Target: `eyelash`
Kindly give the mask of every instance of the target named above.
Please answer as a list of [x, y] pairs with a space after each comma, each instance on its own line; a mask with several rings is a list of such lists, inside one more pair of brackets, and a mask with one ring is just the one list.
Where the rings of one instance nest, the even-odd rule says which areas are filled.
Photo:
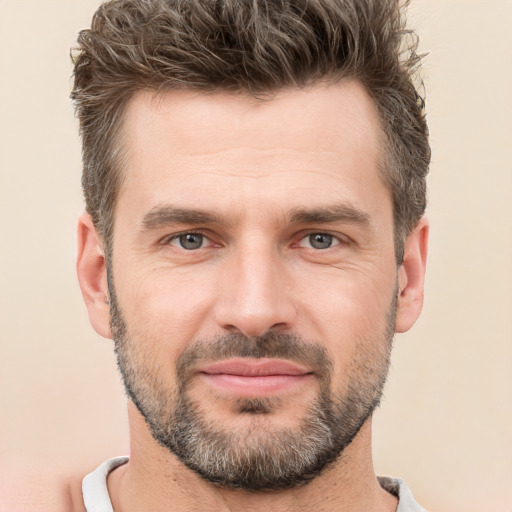
[[[182, 237], [188, 235], [197, 235], [203, 237], [203, 238], [211, 241], [211, 236], [204, 232], [197, 230], [187, 230], [167, 237], [162, 240], [162, 245], [172, 245], [172, 242], [178, 240]], [[184, 250], [188, 250], [183, 247], [182, 248]]]
[[[296, 245], [309, 249], [321, 251], [325, 251], [332, 248], [342, 244], [343, 240], [340, 237], [335, 235], [328, 232], [318, 232], [314, 231], [316, 232], [311, 232], [301, 237]], [[316, 247], [312, 247], [313, 243], [312, 241], [312, 237], [316, 237], [324, 237], [330, 238], [331, 245], [322, 248]], [[306, 247], [301, 244], [306, 241], [309, 243], [309, 247]]]
[[[296, 247], [298, 246], [308, 250], [323, 252], [341, 245], [349, 245], [351, 241], [346, 235], [334, 234], [327, 231], [310, 231], [301, 234], [292, 245]], [[188, 235], [198, 235], [209, 241], [215, 246], [210, 234], [199, 230], [189, 230], [171, 235], [166, 237], [161, 241], [162, 245], [173, 245], [172, 242], [178, 240], [182, 237]], [[314, 235], [319, 235], [327, 237], [332, 237], [333, 244], [328, 247], [324, 248], [307, 247], [301, 246], [301, 243]], [[202, 243], [200, 247], [193, 249], [192, 248], [188, 249], [182, 246], [180, 249], [192, 252], [204, 248]]]

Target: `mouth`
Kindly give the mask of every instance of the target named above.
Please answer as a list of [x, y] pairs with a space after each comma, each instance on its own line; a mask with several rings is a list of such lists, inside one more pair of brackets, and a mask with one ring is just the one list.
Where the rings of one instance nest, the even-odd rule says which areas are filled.
[[197, 370], [198, 376], [208, 385], [219, 391], [243, 397], [254, 398], [274, 395], [292, 391], [304, 384], [313, 378], [313, 373], [305, 367], [289, 361], [274, 359], [258, 359], [238, 358], [213, 363], [202, 366]]

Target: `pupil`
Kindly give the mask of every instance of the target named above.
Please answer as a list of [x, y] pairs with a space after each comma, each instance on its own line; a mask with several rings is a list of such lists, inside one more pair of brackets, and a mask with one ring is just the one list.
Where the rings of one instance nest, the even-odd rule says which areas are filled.
[[319, 234], [310, 235], [310, 240], [311, 246], [317, 249], [324, 249], [329, 248], [332, 244], [332, 235], [324, 234], [319, 233]]
[[202, 235], [190, 233], [189, 234], [181, 235], [180, 238], [180, 243], [183, 248], [189, 250], [197, 249], [201, 247], [203, 240]]

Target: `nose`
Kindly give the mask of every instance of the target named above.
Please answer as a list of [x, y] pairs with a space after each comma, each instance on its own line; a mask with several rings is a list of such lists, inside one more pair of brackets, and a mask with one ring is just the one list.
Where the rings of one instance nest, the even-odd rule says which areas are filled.
[[290, 330], [296, 318], [296, 310], [291, 291], [291, 287], [287, 281], [284, 265], [279, 256], [270, 248], [254, 246], [235, 253], [225, 262], [219, 285], [219, 294], [215, 309], [217, 323], [221, 328], [230, 332], [238, 332], [251, 337], [260, 336], [272, 330]]

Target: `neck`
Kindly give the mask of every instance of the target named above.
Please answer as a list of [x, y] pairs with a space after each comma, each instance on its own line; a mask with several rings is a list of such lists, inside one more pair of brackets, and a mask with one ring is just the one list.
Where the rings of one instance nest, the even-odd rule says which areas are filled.
[[395, 498], [379, 487], [374, 471], [371, 454], [371, 419], [365, 423], [354, 440], [345, 450], [338, 460], [312, 481], [300, 487], [281, 491], [263, 492], [223, 489], [206, 481], [185, 466], [172, 454], [156, 442], [150, 435], [146, 423], [130, 403], [131, 454], [129, 463], [113, 471], [108, 479], [108, 487], [115, 512], [186, 510], [208, 510], [214, 512], [226, 512], [236, 510], [286, 512], [310, 511], [314, 505], [315, 510], [326, 512], [361, 512], [371, 510], [377, 512], [391, 512], [396, 510], [397, 502]]

